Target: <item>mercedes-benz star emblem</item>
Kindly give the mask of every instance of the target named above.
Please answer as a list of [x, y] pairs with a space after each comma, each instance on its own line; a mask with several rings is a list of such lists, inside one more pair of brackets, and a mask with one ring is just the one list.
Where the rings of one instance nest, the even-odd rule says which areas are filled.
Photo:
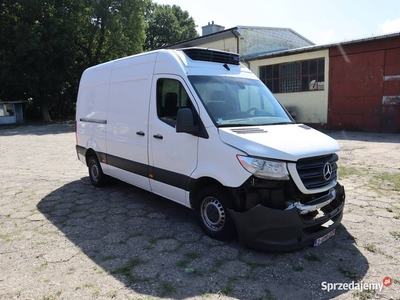
[[326, 181], [327, 181], [331, 178], [332, 174], [332, 166], [329, 162], [325, 164], [323, 168], [323, 176]]

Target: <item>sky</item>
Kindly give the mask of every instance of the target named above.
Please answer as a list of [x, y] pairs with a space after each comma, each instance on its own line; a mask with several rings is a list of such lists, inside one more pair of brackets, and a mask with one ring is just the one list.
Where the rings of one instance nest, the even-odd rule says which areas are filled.
[[180, 6], [182, 10], [187, 11], [194, 20], [200, 36], [202, 27], [213, 21], [215, 24], [223, 26], [227, 29], [238, 26], [254, 26], [290, 28], [318, 45], [371, 37], [400, 31], [400, 0], [309, 0], [305, 1], [297, 0], [204, 0], [152, 0], [157, 3]]

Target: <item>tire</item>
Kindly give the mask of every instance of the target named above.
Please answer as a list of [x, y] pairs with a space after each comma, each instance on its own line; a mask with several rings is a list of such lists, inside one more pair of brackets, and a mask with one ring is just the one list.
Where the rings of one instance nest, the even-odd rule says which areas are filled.
[[234, 222], [227, 209], [233, 207], [230, 201], [228, 194], [221, 188], [217, 186], [209, 186], [199, 191], [196, 197], [196, 213], [199, 224], [202, 230], [210, 237], [219, 240], [227, 240], [233, 237], [236, 232]]
[[101, 187], [105, 185], [107, 181], [107, 177], [103, 172], [100, 164], [96, 156], [94, 155], [93, 155], [89, 158], [88, 163], [88, 170], [90, 179], [92, 184], [97, 187]]

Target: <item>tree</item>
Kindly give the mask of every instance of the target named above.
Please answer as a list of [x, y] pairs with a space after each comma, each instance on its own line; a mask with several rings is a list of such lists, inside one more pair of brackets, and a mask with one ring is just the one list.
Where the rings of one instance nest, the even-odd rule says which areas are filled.
[[58, 117], [71, 116], [74, 112], [77, 91], [81, 74], [88, 67], [110, 60], [162, 47], [175, 42], [197, 37], [194, 21], [187, 12], [176, 6], [154, 4], [149, 0], [0, 0], [0, 67], [0, 100], [25, 100], [32, 99], [31, 109], [41, 115], [44, 121], [51, 121], [51, 115]]
[[147, 2], [142, 0], [120, 0], [116, 1], [106, 0], [88, 0], [84, 1], [80, 1], [80, 7], [75, 7], [76, 10], [81, 11], [81, 15], [75, 20], [78, 30], [75, 43], [79, 47], [80, 51], [78, 60], [84, 61], [85, 66], [91, 66], [109, 60], [142, 52], [145, 38], [145, 34], [144, 13]]
[[190, 17], [188, 12], [182, 10], [179, 6], [173, 5], [172, 7], [169, 5], [160, 5], [156, 3], [149, 3], [147, 8], [146, 17], [146, 22], [148, 26], [146, 33], [146, 39], [144, 47], [145, 50], [152, 50], [162, 48], [170, 44], [189, 39], [198, 37], [195, 23], [192, 17]]
[[[0, 43], [3, 45], [0, 58], [0, 95], [3, 100], [16, 100], [32, 98], [40, 107], [45, 121], [50, 121], [49, 104], [57, 101], [67, 82], [68, 72], [64, 72], [73, 64], [73, 41], [70, 36], [71, 26], [65, 23], [69, 11], [62, 5], [57, 6], [51, 1], [42, 2], [38, 0], [12, 1], [6, 0], [1, 4], [0, 22], [1, 26]], [[56, 2], [61, 4], [62, 0]]]
[[79, 79], [84, 69], [90, 66], [112, 59], [141, 52], [143, 48], [145, 37], [144, 11], [148, 0], [49, 0], [44, 2], [40, 0], [25, 0], [21, 1], [3, 0], [0, 4], [0, 44], [5, 45], [0, 48], [0, 100], [23, 100], [32, 99], [35, 107], [40, 107], [44, 121], [51, 121], [50, 112], [59, 110], [66, 107], [69, 111], [74, 108]]

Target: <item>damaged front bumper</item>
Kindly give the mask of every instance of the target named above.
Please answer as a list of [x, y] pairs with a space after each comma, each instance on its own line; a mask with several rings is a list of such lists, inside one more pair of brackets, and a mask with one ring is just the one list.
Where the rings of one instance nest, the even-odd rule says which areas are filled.
[[233, 210], [229, 210], [237, 229], [239, 239], [242, 244], [254, 249], [265, 251], [290, 251], [313, 245], [316, 240], [322, 237], [327, 236], [340, 225], [342, 219], [345, 200], [345, 192], [343, 187], [338, 183], [328, 194], [324, 196], [306, 204], [296, 203], [289, 204], [286, 210], [274, 209], [259, 204], [245, 212], [238, 212]]

